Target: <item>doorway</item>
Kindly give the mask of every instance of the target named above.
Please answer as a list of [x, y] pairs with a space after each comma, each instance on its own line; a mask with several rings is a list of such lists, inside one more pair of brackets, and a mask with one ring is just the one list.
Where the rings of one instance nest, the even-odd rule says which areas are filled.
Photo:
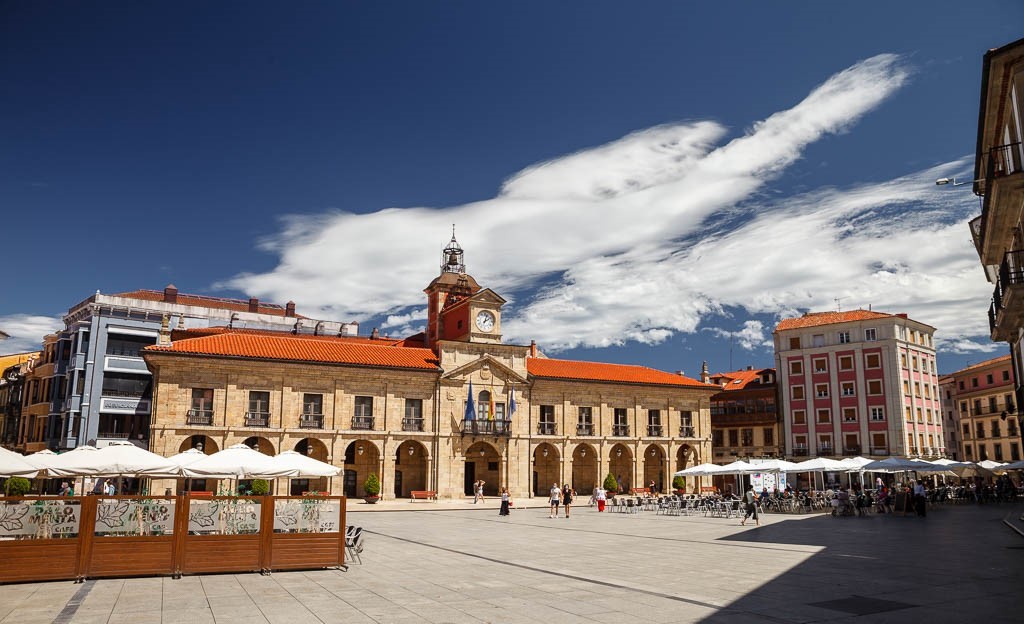
[[396, 470], [394, 480], [394, 496], [397, 498], [402, 497], [403, 493], [403, 477], [402, 472]]
[[353, 498], [357, 497], [357, 473], [353, 470], [346, 470], [344, 474], [344, 495], [347, 497]]
[[474, 495], [474, 484], [476, 480], [475, 468], [476, 464], [470, 461], [466, 461], [465, 464], [464, 491], [465, 495], [470, 496]]

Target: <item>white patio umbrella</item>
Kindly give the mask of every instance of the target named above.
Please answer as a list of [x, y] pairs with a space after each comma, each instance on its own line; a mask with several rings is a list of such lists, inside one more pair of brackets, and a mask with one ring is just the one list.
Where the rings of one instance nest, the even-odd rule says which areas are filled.
[[976, 464], [981, 467], [994, 472], [999, 471], [1003, 471], [1005, 464], [998, 462], [990, 460], [984, 460]]
[[[143, 449], [128, 441], [115, 441], [100, 449], [89, 447], [81, 447], [68, 453], [55, 456], [47, 470], [50, 475], [58, 477], [91, 476], [139, 477], [150, 476], [158, 476], [175, 477], [180, 476], [180, 467], [164, 457]], [[93, 449], [89, 451], [79, 452], [79, 449]]]
[[293, 476], [300, 478], [332, 477], [337, 475], [341, 472], [340, 468], [294, 451], [286, 451], [270, 458], [272, 462], [281, 468], [299, 471]]
[[20, 477], [33, 478], [38, 474], [39, 469], [24, 459], [24, 456], [4, 448], [0, 446], [0, 477]]
[[1024, 470], [1024, 460], [1021, 460], [1004, 465], [1001, 469], [1004, 470]]
[[190, 449], [167, 458], [168, 461], [171, 462], [180, 468], [191, 464], [208, 456], [201, 450], [194, 448], [190, 448]]
[[817, 457], [812, 459], [797, 463], [790, 472], [844, 472], [848, 470], [848, 466], [841, 461], [823, 457]]
[[45, 449], [29, 455], [23, 456], [23, 459], [31, 465], [41, 469], [45, 467], [49, 462], [50, 458], [54, 457], [58, 455], [49, 449]]
[[298, 469], [281, 466], [274, 463], [271, 457], [258, 452], [243, 444], [236, 444], [183, 467], [182, 471], [186, 477], [201, 478], [233, 479], [293, 477], [298, 474]]
[[752, 472], [766, 472], [770, 473], [791, 472], [796, 470], [797, 464], [783, 459], [766, 459], [768, 460], [758, 461], [750, 465], [757, 469]]
[[710, 475], [722, 473], [723, 466], [709, 463], [705, 463], [693, 466], [677, 472], [672, 476], [710, 476]]
[[972, 462], [955, 462], [950, 464], [946, 464], [947, 469], [959, 478], [982, 477], [990, 477], [994, 475], [994, 472], [990, 470]]
[[887, 473], [906, 472], [912, 471], [922, 473], [939, 473], [948, 471], [946, 466], [933, 464], [924, 460], [914, 460], [898, 457], [892, 457], [887, 459], [872, 462], [863, 466], [862, 470], [869, 472], [883, 472]]

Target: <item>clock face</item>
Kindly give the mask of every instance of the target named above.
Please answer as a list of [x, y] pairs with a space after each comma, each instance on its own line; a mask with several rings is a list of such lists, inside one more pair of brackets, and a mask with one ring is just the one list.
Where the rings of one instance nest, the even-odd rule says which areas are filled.
[[475, 320], [477, 327], [482, 331], [489, 332], [495, 327], [495, 316], [490, 312], [485, 310], [478, 313]]

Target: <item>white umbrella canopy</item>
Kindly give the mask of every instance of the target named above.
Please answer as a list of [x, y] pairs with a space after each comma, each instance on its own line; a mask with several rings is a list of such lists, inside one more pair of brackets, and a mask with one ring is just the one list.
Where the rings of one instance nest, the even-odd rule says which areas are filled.
[[0, 477], [22, 477], [33, 478], [38, 474], [39, 469], [24, 459], [24, 456], [4, 448], [0, 446]]
[[995, 474], [991, 471], [972, 462], [954, 462], [953, 464], [944, 464], [948, 470], [958, 477], [962, 478], [977, 477], [990, 477]]
[[849, 466], [840, 461], [822, 457], [819, 457], [795, 464], [788, 472], [845, 472], [849, 470]]
[[75, 476], [90, 476], [96, 474], [95, 472], [66, 472], [65, 468], [81, 463], [83, 456], [90, 455], [99, 452], [95, 446], [83, 445], [65, 453], [56, 454], [51, 452], [41, 451], [28, 456], [33, 463], [44, 470], [46, 475], [50, 477]]
[[1024, 460], [1020, 460], [1022, 461], [1018, 461], [1011, 463], [1007, 464], [1001, 467], [1002, 470], [1024, 470]]
[[[138, 447], [130, 442], [116, 441], [101, 449], [90, 447], [83, 447], [62, 455], [55, 456], [47, 470], [50, 475], [60, 477], [91, 476], [129, 476], [133, 477], [156, 476], [166, 476], [175, 477], [180, 475], [180, 467], [164, 457]], [[93, 449], [90, 451], [77, 452], [79, 449]]]
[[272, 462], [282, 468], [289, 469], [294, 469], [299, 472], [293, 476], [300, 478], [319, 477], [331, 477], [336, 476], [341, 472], [340, 468], [331, 465], [294, 451], [286, 451], [271, 458]]
[[23, 457], [24, 460], [37, 468], [44, 468], [49, 463], [50, 459], [58, 455], [49, 449], [45, 449]]
[[850, 470], [854, 470], [859, 471], [863, 470], [863, 466], [872, 462], [874, 460], [859, 456], [846, 458], [840, 461], [850, 467]]
[[190, 449], [167, 458], [167, 460], [179, 467], [187, 466], [208, 456], [201, 450], [194, 448], [190, 448]]
[[984, 460], [980, 462], [977, 462], [977, 465], [985, 469], [992, 471], [1003, 471], [1005, 464], [998, 462], [990, 460]]
[[933, 464], [924, 460], [914, 460], [898, 457], [892, 457], [887, 459], [872, 462], [861, 467], [861, 470], [869, 472], [884, 472], [888, 473], [914, 471], [924, 473], [948, 472], [947, 466]]
[[738, 460], [720, 467], [719, 472], [725, 474], [749, 474], [766, 471], [756, 466], [748, 463], [742, 460]]
[[232, 479], [294, 477], [299, 472], [294, 468], [286, 468], [274, 463], [271, 457], [258, 452], [243, 444], [236, 444], [183, 467], [182, 471], [185, 476], [193, 478], [207, 478]]
[[792, 472], [797, 470], [797, 464], [781, 459], [770, 459], [750, 464], [754, 468], [753, 473], [788, 472]]
[[723, 466], [710, 463], [704, 463], [684, 469], [673, 474], [673, 476], [706, 476], [723, 473]]

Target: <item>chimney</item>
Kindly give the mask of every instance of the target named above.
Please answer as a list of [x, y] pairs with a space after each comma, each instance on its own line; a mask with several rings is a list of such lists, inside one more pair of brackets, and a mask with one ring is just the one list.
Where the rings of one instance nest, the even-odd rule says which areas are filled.
[[258, 312], [259, 308], [259, 302], [258, 298], [254, 297], [250, 297], [248, 301], [248, 311], [254, 313]]
[[700, 378], [701, 382], [706, 384], [710, 383], [710, 376], [707, 361], [703, 361], [702, 365], [701, 376]]
[[371, 340], [375, 340], [379, 339], [379, 332], [378, 328], [375, 327], [372, 331], [370, 337]]
[[753, 369], [752, 365], [748, 365], [746, 368], [747, 371], [752, 371]]
[[164, 289], [164, 293], [163, 300], [168, 303], [175, 304], [177, 303], [178, 290], [174, 284], [168, 284]]
[[531, 340], [530, 349], [530, 357], [532, 357], [536, 358], [537, 356], [537, 346], [535, 340]]
[[287, 301], [285, 309], [285, 317], [295, 317], [295, 303], [292, 301]]

